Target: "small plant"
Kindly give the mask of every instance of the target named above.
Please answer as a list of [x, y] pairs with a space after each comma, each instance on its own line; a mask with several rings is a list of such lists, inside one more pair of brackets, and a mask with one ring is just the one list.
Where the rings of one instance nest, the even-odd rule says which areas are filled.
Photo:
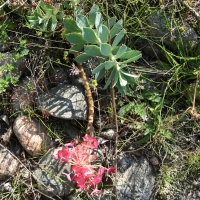
[[[98, 148], [98, 143], [96, 139], [93, 137], [87, 136], [82, 137], [83, 141], [79, 144], [78, 144], [74, 141], [70, 143], [65, 144], [65, 148], [64, 146], [60, 151], [59, 149], [55, 149], [54, 154], [55, 159], [72, 165], [73, 176], [71, 178], [70, 174], [63, 173], [67, 178], [70, 181], [74, 181], [76, 182], [79, 189], [77, 190], [80, 192], [85, 192], [91, 194], [91, 195], [102, 191], [98, 190], [98, 185], [102, 180], [103, 175], [105, 171], [105, 168], [100, 164], [96, 164], [95, 161], [96, 161], [98, 157], [95, 153], [94, 155], [94, 149]], [[115, 168], [116, 167], [112, 166], [108, 169], [106, 169], [106, 175], [108, 175], [116, 170], [115, 169]]]
[[117, 21], [116, 17], [112, 17], [105, 21], [104, 20], [98, 6], [94, 5], [89, 13], [89, 18], [79, 13], [81, 12], [76, 12], [76, 20], [69, 17], [64, 17], [64, 26], [66, 30], [66, 38], [69, 42], [73, 44], [70, 50], [71, 53], [77, 53], [83, 49], [84, 51], [82, 54], [78, 55], [75, 59], [78, 63], [82, 63], [87, 61], [93, 57], [97, 57], [100, 63], [93, 71], [95, 78], [98, 82], [102, 77], [108, 77], [104, 89], [106, 89], [111, 83], [111, 87], [116, 86], [122, 94], [129, 92], [129, 84], [135, 84], [135, 80], [138, 76], [129, 72], [126, 68], [128, 67], [127, 64], [135, 61], [141, 57], [141, 52], [139, 51], [133, 50], [123, 44], [123, 45], [118, 46], [122, 40], [126, 32], [123, 28], [123, 19]]

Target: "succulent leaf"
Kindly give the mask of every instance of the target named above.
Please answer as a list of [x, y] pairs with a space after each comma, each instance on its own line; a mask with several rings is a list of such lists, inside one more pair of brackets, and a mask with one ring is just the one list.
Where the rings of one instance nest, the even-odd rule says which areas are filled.
[[140, 51], [135, 50], [131, 50], [126, 52], [119, 58], [124, 59], [128, 59], [132, 58], [136, 56], [140, 56], [138, 55], [142, 56]]
[[84, 48], [85, 53], [92, 56], [100, 56], [101, 55], [100, 48], [98, 46], [94, 45], [85, 45]]
[[79, 27], [82, 31], [84, 27], [89, 27], [89, 23], [87, 17], [86, 17], [83, 15], [77, 15], [76, 18], [76, 23], [78, 27]]
[[66, 38], [70, 43], [75, 44], [85, 44], [86, 43], [84, 39], [80, 33], [70, 33], [66, 35]]
[[90, 11], [89, 14], [89, 19], [90, 27], [93, 27], [95, 23], [96, 15], [96, 13], [100, 11], [99, 7], [96, 5], [94, 5]]
[[110, 36], [111, 40], [116, 34], [118, 34], [123, 27], [123, 20], [122, 19], [118, 21], [112, 28], [110, 32]]
[[85, 41], [92, 44], [99, 44], [99, 40], [96, 35], [96, 34], [93, 29], [89, 28], [90, 27], [85, 27], [84, 29], [83, 27], [83, 31], [82, 34]]
[[99, 72], [103, 69], [105, 69], [105, 63], [102, 63], [98, 65], [92, 72], [94, 74], [98, 73]]
[[95, 22], [95, 26], [97, 30], [97, 32], [100, 26], [103, 22], [102, 14], [99, 12], [97, 12], [96, 15]]
[[112, 44], [112, 48], [116, 47], [122, 39], [123, 38], [125, 34], [125, 30], [123, 28], [117, 35], [114, 40]]
[[116, 68], [113, 68], [112, 72], [110, 73], [109, 78], [108, 78], [104, 87], [104, 89], [108, 89], [106, 88], [110, 85], [111, 81], [115, 76], [116, 72]]
[[119, 50], [118, 50], [116, 55], [115, 56], [116, 59], [120, 58], [126, 51], [127, 50], [127, 46], [125, 45], [121, 45], [123, 46], [120, 46]]
[[77, 53], [83, 49], [84, 45], [85, 44], [76, 44], [72, 46], [69, 51], [70, 54], [74, 54]]
[[101, 43], [100, 48], [101, 54], [105, 56], [109, 56], [112, 52], [111, 51], [111, 46], [109, 44], [105, 43]]
[[115, 61], [106, 61], [105, 64], [105, 69], [108, 70], [112, 68], [116, 63]]
[[102, 70], [95, 74], [95, 78], [98, 82], [104, 75], [105, 73], [105, 68], [102, 69]]
[[107, 43], [108, 41], [108, 36], [109, 32], [107, 27], [105, 25], [101, 25], [99, 28], [98, 35], [99, 33], [99, 37], [102, 43]]
[[81, 54], [75, 58], [75, 61], [81, 63], [85, 62], [92, 58], [92, 56], [90, 56], [85, 53]]
[[77, 25], [75, 20], [74, 20], [70, 18], [64, 18], [63, 23], [64, 23], [64, 27], [68, 30], [72, 32], [80, 32], [81, 31]]

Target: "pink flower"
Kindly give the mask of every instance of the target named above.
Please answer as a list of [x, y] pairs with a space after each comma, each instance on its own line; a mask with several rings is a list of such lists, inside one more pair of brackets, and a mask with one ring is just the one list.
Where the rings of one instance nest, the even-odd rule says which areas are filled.
[[106, 174], [107, 175], [108, 175], [114, 172], [115, 170], [115, 166], [112, 166], [108, 168]]
[[101, 166], [98, 171], [97, 175], [93, 177], [93, 179], [89, 182], [94, 186], [102, 181], [102, 176], [104, 172], [104, 168], [105, 167]]
[[87, 179], [83, 176], [79, 175], [74, 175], [72, 178], [72, 180], [76, 181], [78, 187], [82, 189], [86, 188], [86, 183]]
[[68, 163], [69, 163], [69, 159], [71, 156], [73, 152], [72, 153], [72, 149], [71, 151], [68, 147], [64, 147], [60, 150], [56, 150], [58, 149], [54, 150], [54, 158], [60, 161], [62, 161]]
[[98, 140], [97, 142], [96, 138], [89, 136], [86, 136], [82, 137], [84, 142], [81, 143], [82, 145], [88, 147], [86, 148], [90, 148], [93, 149], [98, 147]]
[[62, 174], [64, 174], [70, 182], [72, 181], [71, 178], [70, 174], [69, 174], [62, 172]]

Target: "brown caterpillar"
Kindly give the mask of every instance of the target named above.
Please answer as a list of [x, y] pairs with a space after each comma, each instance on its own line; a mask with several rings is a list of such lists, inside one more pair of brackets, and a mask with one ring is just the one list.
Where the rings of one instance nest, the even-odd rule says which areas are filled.
[[[88, 102], [88, 121], [86, 130], [86, 134], [91, 135], [89, 136], [93, 136], [94, 134], [93, 119], [94, 121], [94, 103], [93, 99], [92, 94], [89, 83], [88, 82], [87, 77], [84, 71], [83, 67], [81, 63], [77, 63], [77, 66], [80, 72], [80, 77], [82, 78], [84, 87]], [[76, 57], [79, 55], [77, 54], [73, 55]]]

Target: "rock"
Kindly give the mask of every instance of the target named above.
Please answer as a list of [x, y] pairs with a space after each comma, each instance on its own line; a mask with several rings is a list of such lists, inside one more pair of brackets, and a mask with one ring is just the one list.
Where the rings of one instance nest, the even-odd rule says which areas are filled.
[[25, 77], [19, 82], [18, 86], [14, 88], [13, 93], [11, 97], [11, 98], [13, 102], [12, 107], [13, 105], [13, 109], [15, 112], [20, 110], [20, 109], [24, 110], [30, 108], [32, 108], [34, 104], [35, 99], [34, 98], [35, 94], [34, 89], [34, 85], [30, 77]]
[[[188, 25], [190, 24], [184, 23], [185, 24], [178, 23], [178, 20], [176, 20], [177, 23], [172, 23], [175, 21], [174, 20], [169, 17], [163, 16], [165, 15], [161, 13], [163, 12], [156, 12], [158, 13], [154, 13], [148, 18], [147, 23], [151, 28], [148, 29], [148, 35], [151, 37], [156, 38], [160, 38], [160, 39], [159, 43], [163, 41], [166, 45], [174, 50], [177, 50], [177, 42], [180, 48], [188, 49], [198, 43], [198, 37], [196, 33], [193, 28]], [[168, 24], [170, 24], [170, 27], [167, 27]]]
[[118, 196], [120, 200], [149, 200], [152, 195], [154, 186], [155, 178], [152, 168], [149, 163], [147, 159], [143, 157], [141, 157], [137, 159], [133, 156], [131, 154], [125, 153], [122, 152], [119, 156], [118, 164], [117, 185], [117, 190]]
[[42, 154], [42, 152], [51, 148], [53, 144], [52, 140], [51, 140], [47, 134], [47, 132], [46, 128], [42, 124], [35, 120], [28, 120], [30, 119], [26, 116], [21, 116], [16, 118], [13, 125], [13, 129], [14, 133], [25, 150], [27, 152], [32, 156], [38, 156]]
[[39, 167], [35, 169], [33, 173], [34, 177], [36, 180], [38, 185], [38, 189], [43, 193], [50, 196], [63, 196], [69, 194], [73, 188], [73, 186], [72, 182], [69, 182], [66, 177], [62, 174], [62, 172], [69, 173], [71, 172], [71, 166], [63, 162], [58, 162], [53, 156], [53, 149], [50, 149], [41, 159], [39, 162]]
[[5, 180], [9, 178], [9, 177], [16, 176], [17, 171], [19, 171], [20, 165], [21, 165], [19, 161], [11, 154], [11, 152], [2, 145], [0, 145], [0, 180]]
[[51, 85], [55, 86], [59, 84], [66, 83], [68, 83], [68, 73], [67, 69], [60, 67], [54, 67], [54, 69], [53, 67], [49, 73], [48, 77], [51, 84]]
[[76, 119], [83, 120], [87, 119], [87, 104], [85, 96], [83, 91], [80, 87], [71, 85], [59, 84], [59, 85], [49, 90], [48, 93], [40, 95], [38, 98], [38, 107], [43, 111], [47, 112], [51, 115], [58, 118], [69, 119]]
[[116, 129], [108, 129], [108, 130], [100, 132], [99, 135], [99, 136], [107, 139], [114, 140], [116, 136]]

